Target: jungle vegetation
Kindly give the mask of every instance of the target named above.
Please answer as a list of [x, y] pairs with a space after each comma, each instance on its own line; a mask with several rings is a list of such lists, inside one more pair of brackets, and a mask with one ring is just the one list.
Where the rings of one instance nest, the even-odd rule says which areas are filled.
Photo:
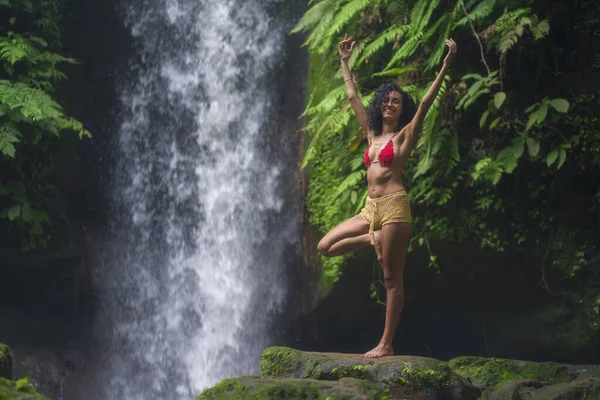
[[57, 85], [68, 78], [60, 66], [77, 61], [61, 54], [61, 24], [65, 5], [63, 0], [0, 0], [0, 232], [5, 237], [17, 238], [18, 246], [25, 251], [45, 249], [48, 245], [51, 235], [52, 216], [48, 211], [48, 204], [61, 193], [53, 183], [55, 163], [58, 156], [57, 143], [62, 133], [77, 134], [82, 138], [91, 136], [81, 122], [65, 113], [56, 96]]
[[[597, 333], [600, 328], [600, 140], [598, 119], [600, 106], [600, 8], [595, 0], [556, 1], [552, 0], [310, 0], [308, 10], [291, 33], [303, 33], [311, 61], [310, 65], [307, 106], [302, 116], [308, 141], [303, 162], [309, 176], [307, 205], [310, 223], [320, 236], [362, 209], [367, 195], [366, 171], [361, 161], [368, 141], [359, 137], [359, 128], [346, 96], [336, 47], [346, 32], [357, 41], [350, 63], [356, 85], [366, 106], [378, 84], [392, 79], [418, 102], [432, 83], [446, 51], [444, 40], [452, 36], [458, 46], [457, 56], [427, 119], [404, 176], [412, 200], [414, 221], [409, 251], [422, 247], [428, 251], [430, 266], [443, 272], [444, 260], [438, 258], [433, 242], [473, 243], [492, 254], [500, 252], [529, 253], [540, 262], [525, 266], [540, 274], [539, 288], [553, 295], [568, 297], [584, 311], [591, 330]], [[337, 281], [354, 255], [322, 259], [324, 289], [330, 288]]]

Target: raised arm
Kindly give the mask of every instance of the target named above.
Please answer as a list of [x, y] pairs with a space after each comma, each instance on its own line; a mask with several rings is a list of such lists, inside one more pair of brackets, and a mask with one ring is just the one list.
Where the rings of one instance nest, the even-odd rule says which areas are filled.
[[413, 145], [416, 141], [421, 131], [424, 120], [429, 109], [433, 103], [438, 93], [444, 78], [453, 60], [456, 53], [456, 43], [451, 39], [447, 39], [446, 44], [450, 50], [444, 60], [443, 65], [435, 80], [423, 98], [413, 119], [409, 125], [407, 132], [408, 144]]
[[343, 40], [339, 43], [338, 48], [340, 58], [343, 77], [346, 90], [349, 101], [361, 127], [364, 135], [368, 137], [368, 132], [367, 113], [356, 91], [352, 78], [348, 64], [348, 60], [352, 53], [355, 42], [346, 34]]

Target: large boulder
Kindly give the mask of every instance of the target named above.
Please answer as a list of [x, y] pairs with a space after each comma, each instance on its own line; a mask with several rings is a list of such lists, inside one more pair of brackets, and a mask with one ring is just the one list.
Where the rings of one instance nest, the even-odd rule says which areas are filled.
[[5, 345], [0, 343], [0, 378], [12, 379], [12, 359], [9, 348]]
[[472, 357], [459, 357], [450, 361], [449, 366], [458, 374], [468, 379], [484, 391], [485, 400], [575, 400], [600, 399], [600, 366], [592, 365], [579, 365], [561, 364], [550, 362], [535, 362], [505, 359]]
[[600, 399], [600, 365], [576, 365], [491, 358], [469, 357], [459, 357], [446, 362], [431, 358], [412, 356], [397, 356], [374, 359], [364, 359], [358, 354], [304, 352], [286, 347], [270, 347], [263, 352], [260, 364], [261, 377], [242, 377], [225, 380], [213, 388], [205, 390], [198, 399], [204, 400], [229, 399], [241, 400], [250, 399], [273, 399], [338, 400], [342, 399], [421, 400], [584, 400]]
[[418, 394], [419, 398], [435, 400], [440, 399], [464, 400], [477, 399], [480, 394], [480, 390], [473, 386], [468, 380], [453, 372], [445, 362], [430, 358], [411, 356], [396, 356], [373, 359], [366, 359], [356, 354], [323, 353], [305, 352], [285, 347], [270, 347], [263, 352], [260, 366], [262, 375], [290, 378], [311, 379], [334, 381], [350, 377], [374, 383], [385, 389], [393, 395], [400, 394], [404, 397]]
[[273, 400], [312, 399], [359, 400], [388, 400], [385, 391], [372, 383], [356, 379], [348, 378], [338, 381], [323, 381], [312, 379], [300, 379], [247, 376], [238, 378], [226, 379], [214, 387], [206, 390], [196, 400], [217, 400], [226, 399], [237, 400], [250, 399]]

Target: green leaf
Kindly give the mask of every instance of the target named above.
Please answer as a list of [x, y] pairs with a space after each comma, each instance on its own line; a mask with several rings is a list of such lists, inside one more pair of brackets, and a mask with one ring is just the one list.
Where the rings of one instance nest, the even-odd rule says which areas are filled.
[[528, 123], [527, 121], [526, 127], [526, 131], [529, 131], [533, 125], [537, 122], [538, 114], [536, 113], [531, 113], [529, 116]]
[[513, 145], [513, 153], [515, 158], [520, 158], [522, 155], [524, 151], [524, 141], [522, 137], [518, 137], [514, 142]]
[[538, 40], [545, 36], [549, 33], [550, 27], [550, 26], [547, 20], [542, 20], [536, 27], [532, 29], [535, 35], [535, 39]]
[[530, 113], [535, 107], [539, 105], [539, 103], [537, 102], [528, 107], [525, 111], [525, 113]]
[[558, 154], [558, 162], [557, 169], [560, 169], [564, 162], [565, 162], [566, 156], [566, 151], [562, 148], [560, 148]]
[[556, 161], [558, 154], [558, 149], [555, 149], [548, 153], [546, 160], [547, 166], [549, 167]]
[[481, 80], [484, 78], [479, 74], [474, 73], [470, 73], [465, 75], [461, 78], [461, 80], [472, 79]]
[[13, 220], [17, 218], [21, 213], [21, 207], [20, 205], [16, 205], [14, 206], [8, 210], [8, 218], [11, 220]]
[[363, 168], [350, 174], [346, 176], [346, 178], [341, 182], [339, 186], [331, 197], [336, 198], [351, 188], [355, 187], [357, 185], [362, 181], [363, 181], [366, 176], [366, 172]]
[[494, 121], [493, 120], [489, 127], [490, 131], [491, 130], [495, 129], [498, 124], [501, 120], [501, 117], [496, 118]]
[[540, 146], [539, 142], [532, 138], [528, 138], [526, 142], [527, 142], [527, 145], [529, 153], [532, 157], [536, 157], [539, 152]]
[[406, 66], [404, 67], [399, 68], [395, 68], [388, 70], [384, 71], [375, 73], [371, 76], [375, 77], [379, 77], [396, 76], [400, 75], [404, 73], [417, 71], [419, 67], [415, 66]]
[[16, 21], [16, 18], [15, 17], [11, 17], [9, 20], [9, 22], [12, 26]]
[[568, 112], [569, 108], [569, 102], [566, 100], [561, 98], [557, 98], [550, 101], [550, 105], [557, 111], [561, 113], [565, 113]]
[[537, 120], [539, 124], [543, 123], [546, 118], [548, 110], [548, 106], [544, 104], [540, 106], [540, 107], [536, 113], [537, 117]]
[[488, 115], [489, 115], [490, 110], [488, 108], [482, 115], [479, 122], [480, 128], [483, 128], [483, 125], [486, 123]]
[[353, 205], [356, 204], [357, 198], [358, 196], [356, 191], [354, 190], [353, 190], [350, 195], [350, 200]]
[[409, 25], [403, 25], [399, 27], [393, 25], [385, 31], [378, 35], [372, 42], [367, 45], [362, 54], [356, 65], [359, 66], [367, 59], [383, 49], [385, 45], [401, 38], [407, 33], [410, 27]]
[[495, 94], [494, 99], [494, 104], [498, 110], [499, 110], [506, 98], [506, 93], [504, 92], [499, 92]]
[[34, 213], [29, 203], [27, 202], [26, 201], [22, 208], [22, 215], [23, 219], [25, 222], [29, 222], [33, 219], [33, 215]]
[[335, 7], [337, 0], [328, 0], [326, 1], [322, 1], [315, 4], [309, 9], [306, 11], [300, 20], [290, 33], [297, 33], [303, 31], [308, 31], [316, 27], [321, 21], [324, 14], [330, 12], [331, 9]]
[[476, 81], [469, 89], [468, 92], [467, 92], [470, 97], [473, 97], [475, 93], [479, 90], [484, 82], [483, 80], [478, 80], [480, 81]]
[[338, 33], [341, 29], [351, 21], [353, 17], [365, 8], [371, 3], [371, 0], [352, 0], [342, 7], [336, 15], [334, 20], [331, 22], [330, 27], [326, 35], [331, 37]]
[[0, 126], [0, 154], [3, 154], [14, 159], [16, 150], [13, 144], [20, 142], [21, 133], [20, 133], [13, 124], [8, 123]]

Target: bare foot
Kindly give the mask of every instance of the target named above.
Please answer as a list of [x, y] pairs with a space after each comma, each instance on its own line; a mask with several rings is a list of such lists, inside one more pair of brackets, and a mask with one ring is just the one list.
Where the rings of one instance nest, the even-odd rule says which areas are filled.
[[378, 230], [374, 232], [375, 245], [374, 246], [377, 256], [377, 258], [381, 266], [382, 265], [383, 267], [383, 258], [382, 253], [383, 253], [382, 249], [381, 240], [381, 230]]
[[366, 353], [361, 356], [363, 358], [378, 358], [388, 356], [393, 356], [393, 350], [391, 346], [380, 343], [379, 345], [370, 351]]

